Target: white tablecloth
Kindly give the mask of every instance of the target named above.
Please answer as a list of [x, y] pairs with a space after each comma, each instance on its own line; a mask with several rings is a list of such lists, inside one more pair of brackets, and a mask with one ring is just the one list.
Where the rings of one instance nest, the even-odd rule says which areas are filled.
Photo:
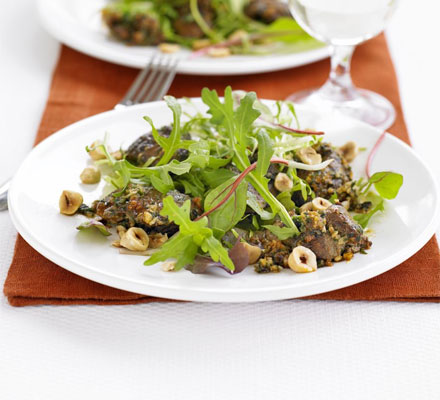
[[[300, 301], [234, 305], [188, 304], [158, 304], [110, 307], [84, 306], [11, 308], [3, 297], [0, 302], [0, 398], [6, 400], [133, 399], [238, 399], [242, 400], [310, 398], [353, 399], [440, 399], [440, 305], [407, 303]], [[2, 1], [0, 18], [0, 111], [0, 183], [12, 174], [31, 147], [47, 95], [51, 73], [60, 46], [39, 27], [32, 0]], [[440, 132], [439, 123], [440, 63], [438, 39], [440, 35], [440, 5], [428, 0], [403, 1], [387, 32], [398, 74], [406, 118], [415, 148], [440, 176], [438, 149]], [[11, 260], [16, 233], [6, 212], [0, 214], [0, 279], [2, 284]]]

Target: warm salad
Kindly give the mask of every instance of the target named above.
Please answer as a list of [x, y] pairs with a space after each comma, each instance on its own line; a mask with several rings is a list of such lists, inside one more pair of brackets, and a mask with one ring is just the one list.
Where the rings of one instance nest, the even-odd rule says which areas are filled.
[[173, 0], [169, 1], [155, 0], [120, 0], [110, 2], [102, 11], [102, 19], [114, 38], [131, 45], [158, 46], [164, 52], [170, 53], [179, 50], [179, 46], [190, 48], [198, 54], [219, 57], [227, 56], [231, 54], [264, 54], [301, 51], [322, 46], [318, 42], [305, 33], [291, 16], [287, 4], [278, 0]]
[[383, 210], [384, 200], [395, 198], [404, 178], [395, 172], [379, 172], [366, 179], [353, 180], [350, 164], [360, 150], [350, 141], [340, 148], [326, 142], [324, 132], [309, 131], [302, 126], [291, 102], [277, 102], [276, 112], [256, 98], [255, 93], [234, 92], [228, 87], [222, 100], [214, 90], [202, 90], [202, 101], [208, 108], [208, 115], [197, 111], [183, 115], [181, 105], [174, 97], [167, 96], [165, 100], [173, 115], [173, 123], [157, 128], [149, 116], [143, 117], [152, 130], [136, 139], [127, 149], [112, 152], [106, 141], [96, 142], [86, 149], [94, 164], [83, 171], [80, 177], [84, 184], [96, 184], [104, 174], [105, 179], [113, 188], [112, 192], [86, 206], [80, 193], [64, 191], [60, 198], [60, 212], [67, 215], [82, 214], [88, 218], [78, 229], [95, 229], [108, 236], [114, 227], [120, 237], [111, 244], [123, 252], [150, 256], [144, 263], [150, 265], [160, 262], [168, 270], [186, 269], [200, 274], [213, 267], [219, 267], [233, 274], [238, 273], [251, 264], [258, 273], [277, 272], [285, 268], [298, 272], [309, 272], [342, 260], [349, 261], [355, 253], [363, 253], [373, 245], [363, 230], [376, 212]]

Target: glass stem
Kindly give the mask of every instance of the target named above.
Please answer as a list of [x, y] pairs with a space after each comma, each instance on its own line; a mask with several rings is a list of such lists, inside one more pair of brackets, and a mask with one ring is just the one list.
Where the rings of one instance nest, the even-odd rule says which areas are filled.
[[359, 96], [353, 85], [350, 74], [350, 70], [351, 58], [354, 50], [354, 46], [346, 46], [341, 45], [337, 46], [333, 46], [331, 60], [331, 69], [329, 78], [325, 85], [321, 89], [321, 95], [333, 100], [334, 101], [348, 101], [356, 99]]

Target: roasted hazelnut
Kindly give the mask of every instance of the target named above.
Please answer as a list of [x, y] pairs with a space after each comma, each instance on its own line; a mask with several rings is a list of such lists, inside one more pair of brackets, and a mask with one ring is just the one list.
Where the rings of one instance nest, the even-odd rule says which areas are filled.
[[170, 272], [175, 270], [176, 262], [177, 261], [166, 261], [162, 263], [161, 266], [162, 271], [166, 272]]
[[180, 50], [180, 46], [178, 44], [166, 43], [160, 43], [158, 47], [161, 52], [163, 53], [167, 53], [169, 54], [174, 53]]
[[341, 203], [341, 205], [347, 210], [349, 210], [350, 206], [350, 200], [346, 200]]
[[288, 258], [288, 266], [294, 271], [299, 273], [303, 273], [312, 272], [317, 270], [317, 262], [316, 255], [309, 249], [303, 246], [296, 246], [292, 251]]
[[153, 216], [150, 212], [146, 211], [143, 214], [142, 218], [144, 223], [147, 225], [149, 225], [152, 220], [153, 220]]
[[149, 243], [149, 238], [147, 234], [143, 229], [136, 227], [132, 227], [127, 230], [120, 238], [120, 245], [129, 250], [136, 251], [143, 251], [147, 250]]
[[241, 29], [235, 31], [227, 38], [230, 40], [241, 40], [239, 41], [246, 39], [249, 35], [245, 30]]
[[322, 158], [320, 154], [316, 152], [315, 148], [309, 147], [305, 147], [307, 148], [302, 148], [296, 151], [297, 156], [299, 157], [302, 162], [309, 165], [313, 165], [318, 164], [322, 162]]
[[350, 163], [351, 162], [355, 159], [359, 152], [359, 149], [356, 143], [352, 141], [349, 141], [344, 145], [339, 148], [342, 154], [346, 161]]
[[66, 190], [64, 190], [61, 195], [59, 199], [59, 205], [60, 213], [67, 215], [71, 215], [75, 214], [83, 202], [83, 197], [80, 193]]
[[311, 211], [313, 210], [313, 206], [312, 202], [308, 202], [304, 204], [300, 207], [300, 213], [303, 213], [307, 211]]
[[212, 47], [214, 48], [210, 48], [207, 53], [208, 55], [209, 56], [215, 58], [227, 57], [231, 55], [229, 48], [223, 47]]
[[203, 48], [205, 48], [211, 45], [211, 41], [208, 39], [197, 39], [199, 40], [194, 40], [194, 42], [192, 44], [192, 48], [195, 50], [199, 50]]
[[101, 174], [99, 170], [99, 169], [94, 166], [89, 166], [84, 169], [80, 175], [80, 178], [83, 184], [95, 184], [99, 182], [101, 178]]
[[123, 158], [123, 154], [121, 150], [117, 150], [117, 151], [111, 153], [111, 156], [113, 156], [113, 158], [117, 160], [121, 160]]
[[261, 255], [262, 251], [258, 246], [251, 245], [245, 242], [241, 243], [244, 245], [247, 251], [249, 258], [249, 265], [255, 264], [257, 262]]
[[124, 236], [127, 230], [123, 225], [118, 225], [116, 228], [116, 230], [120, 238], [122, 238], [123, 234]]
[[333, 204], [329, 201], [325, 199], [320, 197], [316, 197], [316, 198], [312, 200], [312, 206], [315, 211], [321, 211], [325, 210]]
[[149, 235], [149, 248], [153, 249], [160, 248], [168, 239], [168, 238], [167, 234], [155, 233]]
[[293, 188], [293, 182], [289, 177], [287, 174], [283, 173], [279, 172], [281, 173], [278, 173], [274, 181], [274, 185], [276, 189], [280, 192], [284, 192], [289, 191]]
[[106, 158], [106, 157], [102, 149], [99, 147], [102, 143], [99, 141], [94, 141], [90, 147], [90, 149], [88, 152], [89, 156], [95, 161], [101, 160]]

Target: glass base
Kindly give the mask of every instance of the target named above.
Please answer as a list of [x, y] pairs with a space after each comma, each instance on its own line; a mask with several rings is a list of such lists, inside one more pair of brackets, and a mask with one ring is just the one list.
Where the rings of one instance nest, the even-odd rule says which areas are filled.
[[337, 99], [334, 100], [327, 96], [329, 88], [325, 84], [322, 88], [306, 90], [292, 94], [286, 99], [296, 103], [303, 104], [322, 110], [338, 110], [344, 114], [365, 122], [380, 129], [384, 130], [390, 127], [394, 122], [396, 115], [393, 105], [384, 97], [374, 92], [363, 89], [356, 89], [350, 92], [348, 96], [330, 96]]

